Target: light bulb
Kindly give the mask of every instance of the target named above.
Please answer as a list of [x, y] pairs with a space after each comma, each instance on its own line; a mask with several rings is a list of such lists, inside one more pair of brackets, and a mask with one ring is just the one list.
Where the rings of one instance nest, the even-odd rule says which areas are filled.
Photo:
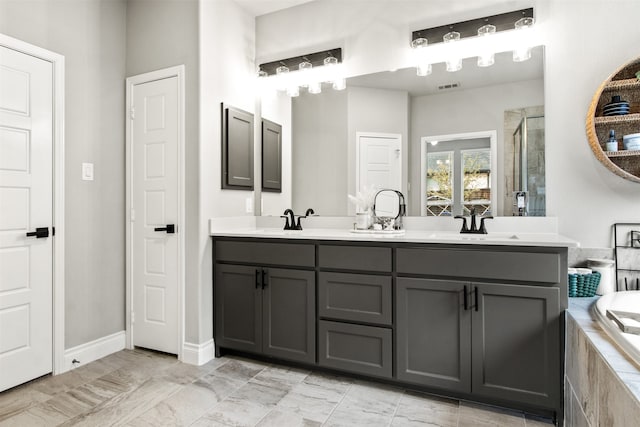
[[334, 90], [344, 90], [346, 87], [346, 79], [344, 78], [339, 78], [335, 80], [334, 79], [332, 86]]
[[289, 86], [286, 90], [287, 95], [288, 95], [291, 97], [295, 97], [299, 96], [299, 87], [297, 86]]
[[[531, 46], [522, 46], [517, 48], [513, 52], [513, 62], [522, 62], [527, 60], [531, 58]], [[535, 22], [534, 18], [530, 17], [520, 18], [517, 22], [516, 20], [515, 26], [516, 30], [523, 31], [527, 30], [533, 26]]]
[[309, 83], [308, 88], [308, 92], [312, 94], [317, 94], [321, 93], [321, 83], [319, 82], [312, 82], [314, 83]]
[[[452, 54], [446, 62], [446, 71], [451, 72], [459, 71], [462, 67], [462, 58]], [[460, 32], [452, 31], [445, 34], [443, 38], [444, 43], [453, 43], [460, 40]]]
[[419, 64], [416, 68], [416, 74], [419, 76], [426, 76], [431, 74], [432, 72], [432, 64]]
[[[494, 53], [489, 44], [487, 40], [482, 48], [484, 51], [478, 56], [477, 63], [478, 67], [487, 67], [493, 65], [495, 61]], [[496, 32], [496, 26], [489, 24], [484, 25], [478, 29], [478, 36], [483, 37], [488, 37]]]

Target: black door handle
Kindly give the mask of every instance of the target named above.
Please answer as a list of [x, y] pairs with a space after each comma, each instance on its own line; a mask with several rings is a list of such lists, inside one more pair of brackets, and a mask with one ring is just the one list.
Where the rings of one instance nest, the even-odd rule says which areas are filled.
[[464, 285], [464, 291], [463, 289], [464, 295], [464, 309], [465, 311], [469, 309], [468, 298], [468, 290], [467, 285]]
[[255, 287], [257, 290], [260, 285], [260, 269], [256, 269], [255, 272]]
[[479, 307], [478, 302], [479, 298], [478, 297], [478, 288], [476, 285], [475, 290], [475, 310], [476, 312], [479, 311]]
[[28, 237], [45, 238], [49, 237], [49, 231], [48, 227], [40, 227], [35, 229], [37, 230], [33, 232], [27, 232], [26, 235]]
[[158, 227], [154, 228], [154, 231], [166, 231], [167, 234], [174, 234], [175, 232], [175, 225], [173, 224], [168, 224], [164, 227]]

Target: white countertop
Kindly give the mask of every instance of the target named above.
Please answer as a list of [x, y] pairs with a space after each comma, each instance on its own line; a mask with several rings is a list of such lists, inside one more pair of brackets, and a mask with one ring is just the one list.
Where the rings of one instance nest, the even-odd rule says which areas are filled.
[[212, 227], [209, 233], [213, 236], [236, 237], [298, 239], [356, 241], [381, 242], [462, 244], [524, 246], [571, 247], [579, 246], [578, 242], [558, 234], [550, 233], [491, 232], [487, 234], [461, 234], [457, 232], [445, 231], [439, 231], [405, 230], [404, 234], [367, 233], [356, 233], [343, 229], [321, 228], [309, 228], [302, 230], [284, 230], [277, 228], [237, 228], [233, 227], [217, 228]]

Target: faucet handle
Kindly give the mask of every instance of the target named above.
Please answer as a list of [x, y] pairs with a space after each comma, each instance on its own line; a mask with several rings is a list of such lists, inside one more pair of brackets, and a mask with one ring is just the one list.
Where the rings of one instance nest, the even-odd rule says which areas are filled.
[[493, 219], [493, 216], [483, 216], [485, 217], [481, 217], [480, 227], [478, 231], [481, 234], [487, 234], [487, 231], [485, 225], [485, 219]]
[[461, 227], [460, 233], [465, 233], [469, 232], [469, 230], [467, 226], [467, 218], [461, 215], [456, 215], [454, 218], [463, 220], [462, 229]]
[[283, 229], [286, 230], [290, 230], [292, 229], [290, 224], [289, 223], [289, 217], [286, 215], [281, 215], [280, 218], [284, 218], [285, 220], [285, 225]]

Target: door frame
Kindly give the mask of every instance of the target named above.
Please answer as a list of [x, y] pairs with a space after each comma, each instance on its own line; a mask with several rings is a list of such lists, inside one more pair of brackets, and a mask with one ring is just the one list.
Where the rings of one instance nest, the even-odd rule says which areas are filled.
[[133, 89], [137, 85], [174, 77], [178, 78], [178, 217], [175, 225], [179, 231], [176, 235], [178, 242], [178, 311], [178, 360], [182, 360], [185, 334], [184, 316], [185, 286], [185, 236], [186, 232], [185, 223], [185, 170], [184, 166], [185, 158], [185, 65], [179, 65], [129, 77], [126, 80], [126, 144], [125, 148], [126, 156], [126, 279], [125, 344], [128, 349], [133, 349], [133, 332], [131, 315], [133, 307], [133, 275], [132, 262], [133, 250], [131, 213], [133, 204], [132, 155], [133, 151], [132, 140], [133, 127], [131, 123], [131, 111], [133, 99]]
[[373, 132], [357, 131], [356, 134], [355, 169], [355, 185], [354, 194], [359, 191], [360, 183], [360, 164], [361, 138], [366, 137], [375, 138], [396, 139], [398, 142], [398, 148], [400, 151], [400, 161], [399, 165], [400, 179], [400, 187], [399, 191], [406, 193], [404, 190], [403, 173], [403, 159], [402, 134], [396, 133], [387, 133]]
[[424, 136], [420, 138], [420, 203], [420, 216], [426, 216], [426, 176], [427, 170], [426, 157], [428, 150], [428, 145], [433, 141], [443, 141], [488, 138], [490, 141], [491, 167], [491, 202], [492, 212], [497, 211], [498, 194], [497, 165], [498, 165], [497, 152], [497, 130], [489, 130], [487, 131], [467, 132], [463, 133], [440, 135]]
[[53, 197], [53, 216], [51, 225], [55, 230], [52, 244], [53, 262], [53, 291], [52, 295], [53, 313], [52, 325], [53, 339], [52, 366], [54, 375], [65, 372], [64, 356], [65, 348], [65, 263], [65, 212], [64, 208], [65, 196], [64, 178], [65, 164], [65, 142], [64, 138], [65, 110], [65, 86], [64, 82], [65, 74], [65, 57], [59, 54], [6, 35], [0, 33], [0, 45], [13, 50], [38, 58], [51, 63], [53, 71], [53, 104], [52, 108], [53, 118], [52, 122], [53, 130], [53, 181], [52, 185]]

